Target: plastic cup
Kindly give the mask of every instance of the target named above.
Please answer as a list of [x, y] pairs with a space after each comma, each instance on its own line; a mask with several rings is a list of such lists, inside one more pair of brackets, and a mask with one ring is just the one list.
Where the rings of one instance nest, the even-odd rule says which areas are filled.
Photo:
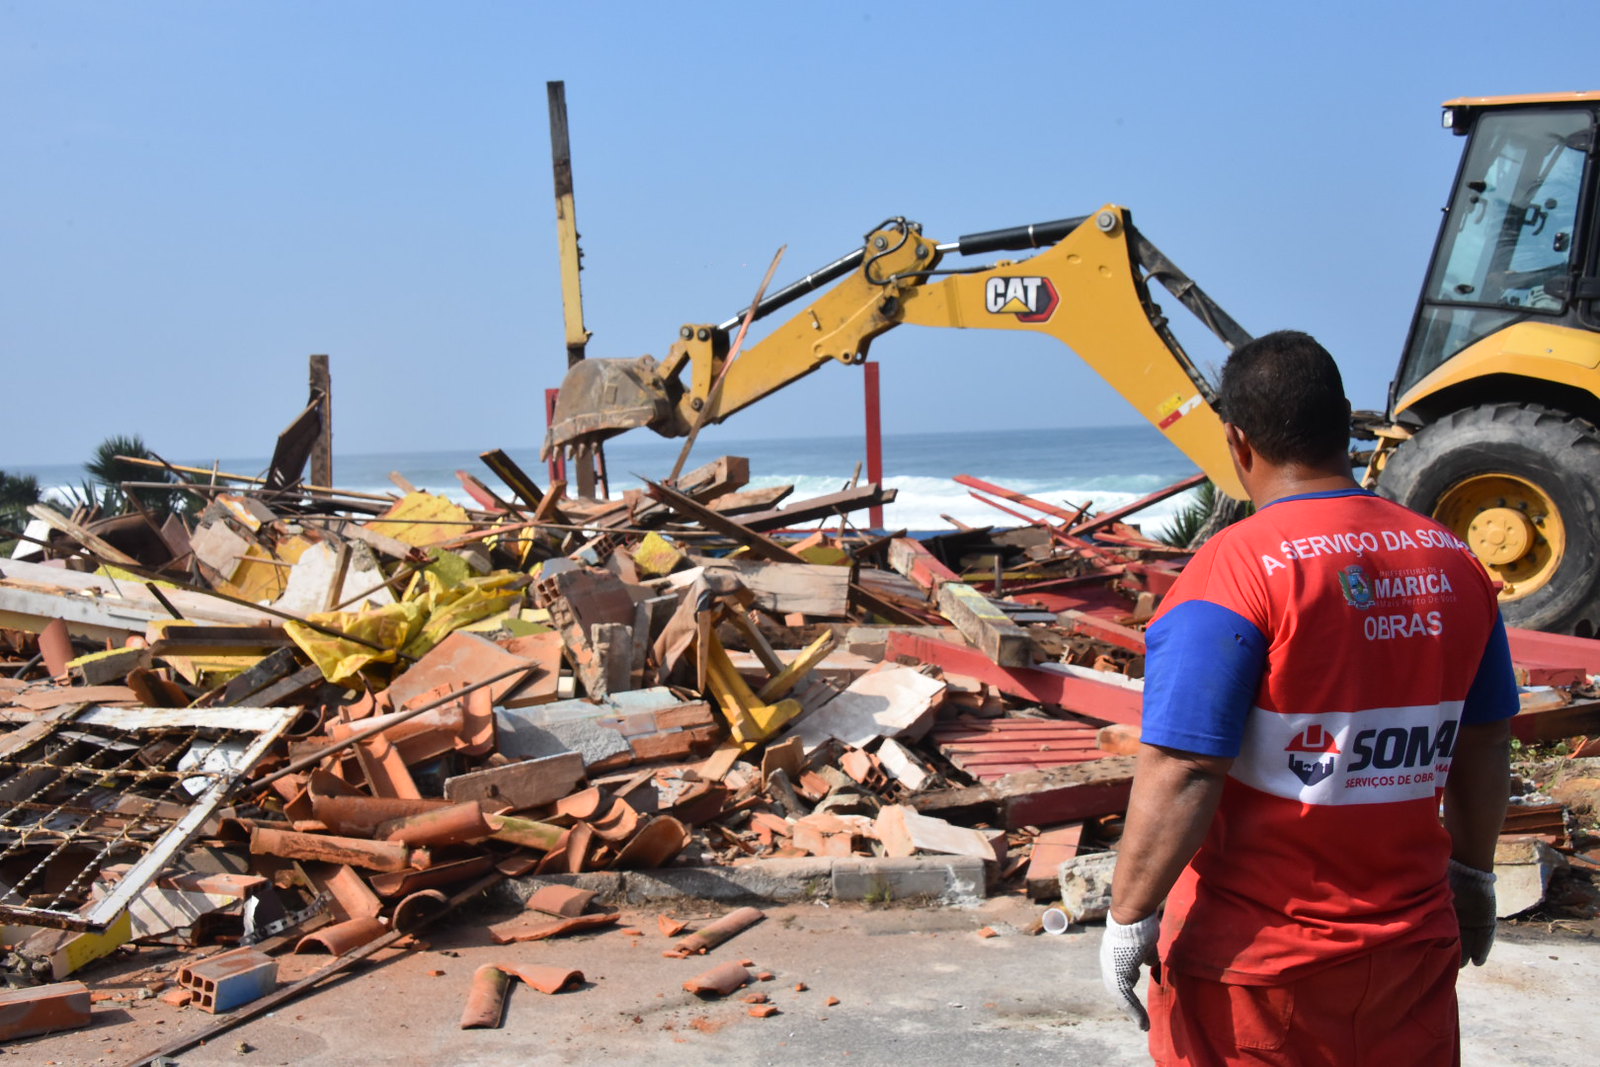
[[1042, 918], [1043, 929], [1046, 934], [1055, 935], [1061, 935], [1067, 931], [1069, 924], [1068, 915], [1060, 908], [1053, 907], [1044, 911]]

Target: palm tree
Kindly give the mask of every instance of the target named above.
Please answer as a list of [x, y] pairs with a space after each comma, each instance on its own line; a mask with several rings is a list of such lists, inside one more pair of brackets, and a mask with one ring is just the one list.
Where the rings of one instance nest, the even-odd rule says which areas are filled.
[[1171, 523], [1157, 534], [1158, 539], [1170, 545], [1182, 548], [1199, 548], [1207, 538], [1222, 528], [1253, 513], [1254, 507], [1247, 502], [1241, 503], [1217, 492], [1214, 483], [1208, 480], [1198, 486], [1191, 501], [1174, 514]]
[[[109, 436], [97, 446], [90, 461], [84, 465], [85, 470], [102, 490], [92, 498], [103, 514], [111, 515], [123, 513], [132, 509], [121, 486], [125, 482], [167, 482], [175, 480], [169, 471], [129, 462], [119, 456], [150, 460], [159, 458], [144, 443], [140, 434]], [[159, 518], [174, 512], [182, 513], [186, 510], [187, 500], [182, 491], [175, 487], [171, 489], [149, 488], [131, 490], [145, 509]]]
[[[16, 475], [0, 470], [0, 525], [12, 530], [20, 531], [28, 521], [27, 506], [41, 502], [41, 493], [37, 478], [32, 475]], [[0, 554], [9, 555], [16, 543], [14, 539], [2, 539], [0, 543]]]

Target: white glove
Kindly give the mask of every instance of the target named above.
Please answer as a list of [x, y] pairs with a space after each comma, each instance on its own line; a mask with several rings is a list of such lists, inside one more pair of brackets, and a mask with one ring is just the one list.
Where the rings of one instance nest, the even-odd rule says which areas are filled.
[[1108, 914], [1100, 950], [1100, 963], [1104, 987], [1119, 1003], [1124, 1012], [1145, 1032], [1150, 1028], [1148, 1013], [1135, 991], [1142, 966], [1158, 967], [1157, 950], [1160, 926], [1158, 915], [1153, 914], [1131, 924], [1121, 924]]
[[1495, 873], [1483, 871], [1451, 859], [1449, 863], [1449, 882], [1454, 898], [1454, 906], [1460, 930], [1462, 956], [1460, 966], [1464, 968], [1469, 960], [1476, 966], [1484, 965], [1494, 940], [1496, 923]]

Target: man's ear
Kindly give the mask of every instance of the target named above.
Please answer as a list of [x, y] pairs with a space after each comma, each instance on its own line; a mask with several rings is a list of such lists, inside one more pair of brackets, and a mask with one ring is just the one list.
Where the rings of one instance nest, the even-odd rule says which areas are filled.
[[1224, 422], [1225, 441], [1235, 463], [1242, 472], [1248, 472], [1253, 468], [1254, 451], [1245, 432], [1234, 424]]

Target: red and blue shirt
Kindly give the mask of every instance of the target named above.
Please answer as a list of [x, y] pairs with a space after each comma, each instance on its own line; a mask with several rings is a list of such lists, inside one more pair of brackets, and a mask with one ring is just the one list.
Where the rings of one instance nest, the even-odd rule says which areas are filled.
[[1517, 712], [1517, 690], [1493, 584], [1466, 545], [1444, 526], [1361, 489], [1283, 497], [1211, 539], [1185, 568], [1148, 630], [1142, 737], [1144, 743], [1233, 760], [1220, 804], [1205, 841], [1168, 896], [1161, 957], [1179, 971], [1244, 984], [1277, 984], [1382, 945], [1457, 933], [1445, 874], [1451, 843], [1439, 820], [1439, 802], [1460, 725], [1498, 720]]

